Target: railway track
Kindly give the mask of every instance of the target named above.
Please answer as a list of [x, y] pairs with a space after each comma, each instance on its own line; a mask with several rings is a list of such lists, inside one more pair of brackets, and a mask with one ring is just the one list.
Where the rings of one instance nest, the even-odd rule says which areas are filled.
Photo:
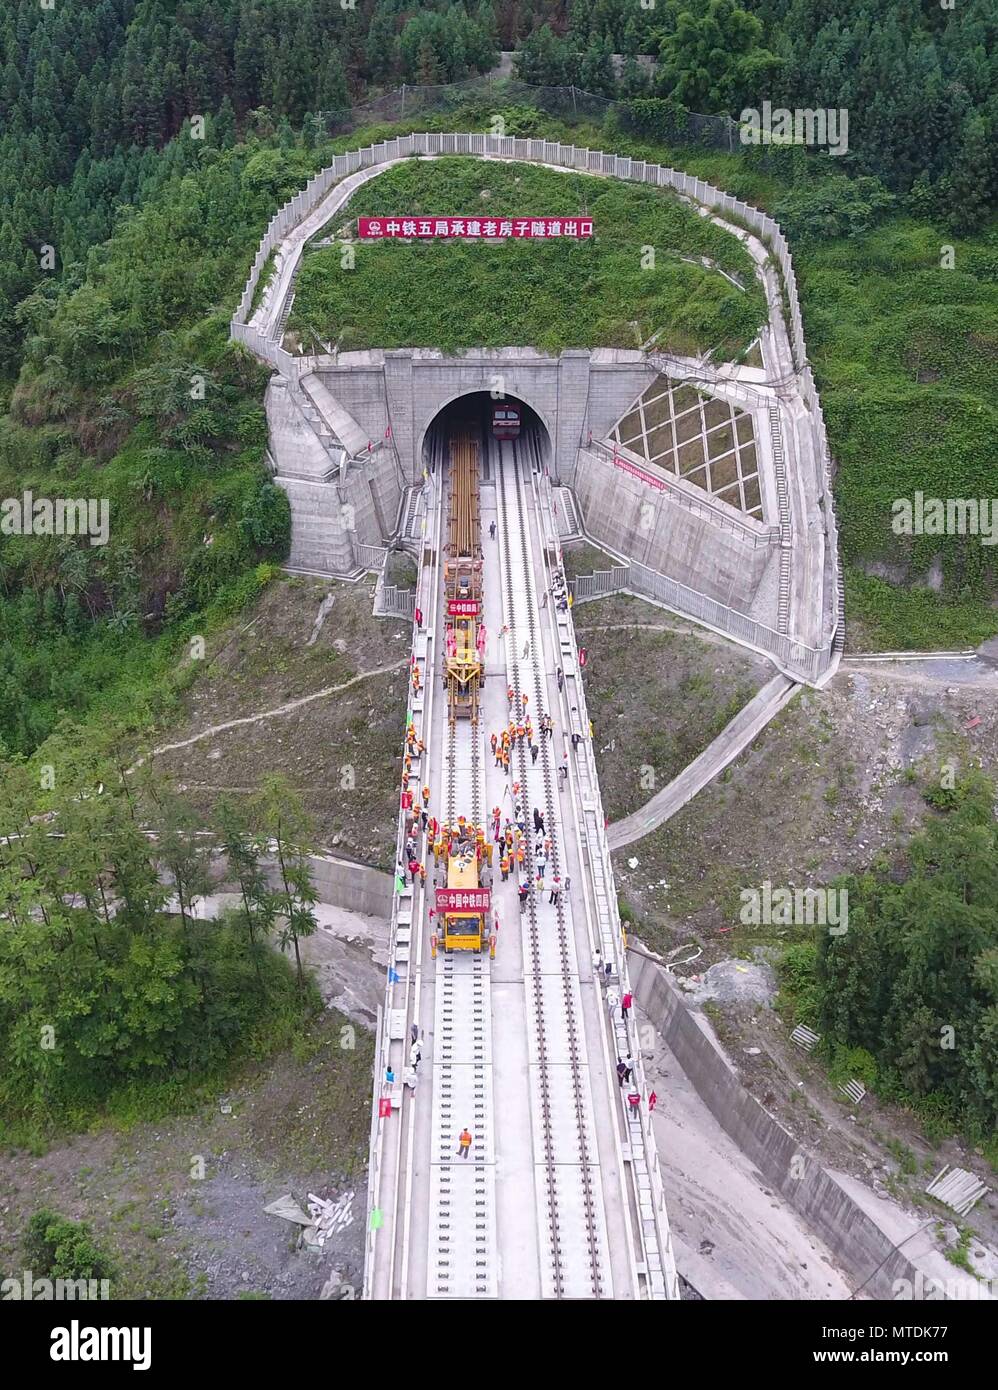
[[[448, 955], [442, 951], [437, 954], [434, 1011], [433, 1097], [429, 1243], [425, 1295], [430, 1298], [497, 1298], [499, 1265], [497, 1256], [491, 1038], [492, 1034], [489, 963], [488, 953], [462, 952]], [[443, 819], [453, 829], [462, 814], [473, 826], [483, 823], [483, 749], [478, 718], [445, 719], [440, 801]], [[462, 1160], [455, 1152], [456, 1136], [467, 1125], [475, 1137], [471, 1158]], [[436, 601], [443, 606], [447, 597], [442, 585]], [[427, 679], [442, 679], [442, 667]], [[443, 612], [437, 618], [443, 628]]]
[[[550, 951], [541, 938], [551, 927], [541, 925], [536, 894], [528, 897], [525, 950], [533, 992], [533, 1020], [539, 1106], [537, 1127], [541, 1140], [551, 1266], [549, 1288], [554, 1297], [607, 1297], [612, 1295], [602, 1256], [602, 1214], [593, 1173], [599, 1159], [590, 1136], [588, 1079], [580, 1010], [577, 998], [571, 924], [563, 896], [556, 906], [556, 986], [553, 1000], [543, 982], [552, 979]], [[511, 631], [506, 668], [518, 716], [523, 710], [522, 696], [527, 695], [535, 717], [546, 710], [543, 652], [534, 588], [522, 469], [530, 464], [522, 455], [530, 443], [525, 439], [501, 446], [496, 492], [505, 561], [503, 571], [507, 623]], [[539, 758], [533, 765], [522, 742], [515, 754], [525, 817], [535, 806], [543, 809], [544, 823], [552, 842], [548, 872], [564, 881], [562, 854], [555, 828], [558, 803], [550, 739], [539, 737]], [[556, 1062], [551, 1040], [563, 1029], [568, 1092], [554, 1094], [555, 1077], [565, 1075], [566, 1067]], [[574, 1250], [580, 1217], [586, 1272], [580, 1279]], [[533, 840], [528, 832], [525, 856], [528, 882], [536, 878]], [[577, 1188], [566, 1190], [572, 1175], [577, 1174]], [[523, 642], [530, 644], [524, 657]]]

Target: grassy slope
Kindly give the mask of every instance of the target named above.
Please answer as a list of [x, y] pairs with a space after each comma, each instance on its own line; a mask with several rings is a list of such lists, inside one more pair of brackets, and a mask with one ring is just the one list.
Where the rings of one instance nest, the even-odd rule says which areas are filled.
[[[660, 346], [691, 353], [714, 349], [727, 358], [746, 348], [765, 317], [765, 302], [747, 254], [736, 241], [664, 191], [526, 166], [455, 157], [404, 163], [362, 187], [332, 225], [337, 234], [350, 234], [358, 215], [422, 214], [499, 216], [574, 215], [584, 211], [594, 218], [596, 238], [584, 241], [482, 243], [451, 241], [361, 243], [354, 268], [343, 269], [339, 245], [311, 252], [300, 275], [290, 325], [304, 336], [311, 330], [345, 348], [418, 345], [454, 351], [474, 346], [536, 346], [550, 351], [600, 345], [632, 348], [661, 329]], [[679, 260], [680, 256], [707, 256], [741, 279], [747, 290], [741, 292], [716, 272]], [[655, 267], [642, 268], [648, 246], [655, 249]]]

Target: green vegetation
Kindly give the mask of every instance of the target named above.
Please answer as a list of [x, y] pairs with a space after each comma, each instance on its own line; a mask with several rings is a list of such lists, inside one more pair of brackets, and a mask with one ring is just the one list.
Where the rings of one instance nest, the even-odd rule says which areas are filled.
[[[852, 614], [869, 625], [875, 644], [902, 647], [973, 645], [998, 630], [998, 621], [988, 605], [998, 580], [995, 546], [982, 545], [981, 536], [902, 536], [892, 531], [892, 503], [921, 491], [926, 498], [991, 499], [998, 470], [998, 415], [993, 384], [998, 364], [998, 294], [995, 232], [955, 244], [952, 270], [941, 264], [940, 234], [927, 224], [897, 218], [860, 239], [810, 244], [796, 260], [809, 346], [819, 381], [832, 450], [837, 462], [836, 492], [843, 557], [852, 568], [848, 593]], [[866, 576], [860, 568], [880, 561], [907, 587], [922, 583], [937, 555], [941, 566], [942, 591], [902, 587]]]
[[[338, 232], [349, 235], [357, 215], [479, 215], [492, 218], [536, 215], [593, 216], [596, 236], [585, 240], [475, 242], [471, 241], [386, 241], [360, 244], [350, 269], [343, 268], [341, 245], [318, 249], [308, 256], [300, 273], [289, 327], [305, 340], [312, 333], [345, 349], [421, 345], [453, 352], [473, 346], [533, 345], [555, 353], [565, 348], [603, 345], [634, 348], [658, 332], [657, 347], [690, 353], [714, 350], [725, 359], [748, 347], [766, 316], [765, 297], [752, 272], [752, 261], [736, 240], [665, 191], [524, 166], [453, 157], [404, 163], [362, 187], [335, 221]], [[743, 293], [715, 271], [680, 260], [681, 256], [709, 257], [747, 286]], [[655, 268], [647, 267], [646, 247], [655, 248]]]
[[977, 1274], [970, 1261], [969, 1254], [971, 1242], [974, 1234], [971, 1228], [967, 1226], [959, 1226], [958, 1231], [958, 1239], [956, 1245], [943, 1250], [944, 1256], [953, 1265], [973, 1275]]
[[268, 372], [229, 341], [227, 315], [204, 307], [235, 296], [262, 225], [276, 201], [309, 175], [303, 150], [289, 156], [275, 174], [264, 156], [278, 153], [244, 145], [234, 152], [206, 148], [199, 168], [173, 178], [91, 258], [85, 283], [36, 291], [21, 307], [32, 325], [9, 416], [0, 418], [0, 497], [79, 497], [107, 501], [108, 544], [90, 545], [88, 538], [0, 534], [0, 748], [28, 754], [49, 735], [63, 712], [79, 717], [104, 697], [123, 705], [140, 706], [156, 677], [176, 667], [185, 639], [204, 632], [259, 588], [261, 560], [285, 556], [291, 535], [287, 496], [271, 484], [264, 462], [267, 428], [261, 399]]
[[23, 1241], [26, 1264], [34, 1278], [74, 1280], [111, 1280], [115, 1274], [115, 1266], [94, 1238], [91, 1228], [85, 1223], [74, 1221], [44, 1207], [32, 1214]]
[[[215, 811], [216, 829], [240, 895], [240, 906], [211, 922], [198, 917], [192, 905], [209, 890], [212, 841], [200, 835], [200, 821], [182, 797], [143, 766], [134, 776], [124, 768], [125, 749], [114, 735], [98, 750], [85, 751], [76, 731], [48, 747], [52, 762], [38, 769], [19, 761], [0, 765], [0, 915], [0, 1042], [6, 1061], [0, 1081], [0, 1117], [7, 1142], [35, 1142], [56, 1127], [86, 1125], [97, 1112], [125, 1121], [151, 1117], [223, 1083], [234, 1062], [289, 1044], [320, 1007], [317, 992], [304, 976], [298, 942], [316, 929], [307, 856], [311, 831], [297, 796], [281, 778], [265, 777], [260, 793], [240, 808], [220, 802]], [[266, 944], [271, 936], [294, 951], [297, 970]], [[263, 870], [265, 852], [278, 863], [273, 882]]]
[[900, 863], [839, 881], [849, 895], [848, 930], [840, 937], [821, 931], [813, 942], [787, 948], [780, 964], [780, 1009], [791, 1026], [802, 1021], [822, 1033], [822, 1049], [835, 1085], [854, 1077], [889, 1100], [910, 1106], [933, 1141], [959, 1129], [993, 1159], [998, 1118], [998, 920], [994, 907], [998, 885], [998, 824], [994, 816], [995, 783], [979, 774], [961, 784], [950, 810], [933, 818], [909, 844]]

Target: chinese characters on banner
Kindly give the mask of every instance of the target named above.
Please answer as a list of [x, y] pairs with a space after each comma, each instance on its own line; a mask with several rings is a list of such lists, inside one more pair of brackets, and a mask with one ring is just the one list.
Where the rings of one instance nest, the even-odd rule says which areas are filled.
[[473, 600], [448, 600], [447, 607], [447, 616], [478, 616], [480, 609], [480, 602]]
[[515, 238], [587, 238], [593, 236], [593, 219], [584, 217], [566, 218], [556, 217], [493, 219], [449, 217], [413, 218], [395, 216], [383, 218], [362, 217], [358, 219], [358, 235], [361, 239], [454, 237], [492, 239]]
[[659, 490], [668, 491], [668, 485], [664, 480], [644, 470], [630, 462], [615, 454], [613, 460], [614, 466], [636, 477], [646, 484]]
[[491, 890], [487, 888], [465, 889], [457, 889], [437, 888], [436, 893], [436, 912], [472, 911], [470, 912], [489, 911]]

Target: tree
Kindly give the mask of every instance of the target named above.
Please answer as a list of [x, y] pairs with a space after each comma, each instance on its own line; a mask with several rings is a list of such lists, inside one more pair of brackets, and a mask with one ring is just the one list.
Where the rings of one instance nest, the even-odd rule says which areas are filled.
[[523, 82], [535, 85], [570, 85], [572, 60], [570, 47], [566, 41], [557, 37], [549, 25], [545, 24], [535, 31], [524, 43], [514, 60], [516, 75]]
[[249, 821], [231, 799], [223, 797], [216, 804], [214, 817], [220, 833], [220, 848], [225, 857], [230, 875], [238, 884], [241, 902], [241, 921], [247, 932], [249, 954], [253, 961], [258, 985], [262, 985], [260, 958], [262, 942], [274, 929], [277, 911], [277, 899], [271, 889], [261, 862], [264, 845], [254, 832]]
[[757, 86], [764, 73], [770, 83], [780, 68], [780, 60], [761, 46], [762, 24], [755, 16], [740, 8], [731, 0], [709, 0], [698, 11], [684, 10], [678, 14], [674, 30], [665, 34], [661, 43], [659, 80], [662, 93], [672, 96], [690, 110], [711, 113], [734, 112]]
[[262, 831], [276, 856], [279, 870], [279, 884], [276, 901], [281, 920], [279, 929], [282, 948], [293, 944], [300, 992], [304, 987], [304, 975], [299, 940], [314, 934], [319, 926], [313, 909], [317, 899], [308, 862], [313, 829], [300, 798], [283, 775], [271, 774], [263, 779], [260, 791], [254, 800], [254, 812]]

